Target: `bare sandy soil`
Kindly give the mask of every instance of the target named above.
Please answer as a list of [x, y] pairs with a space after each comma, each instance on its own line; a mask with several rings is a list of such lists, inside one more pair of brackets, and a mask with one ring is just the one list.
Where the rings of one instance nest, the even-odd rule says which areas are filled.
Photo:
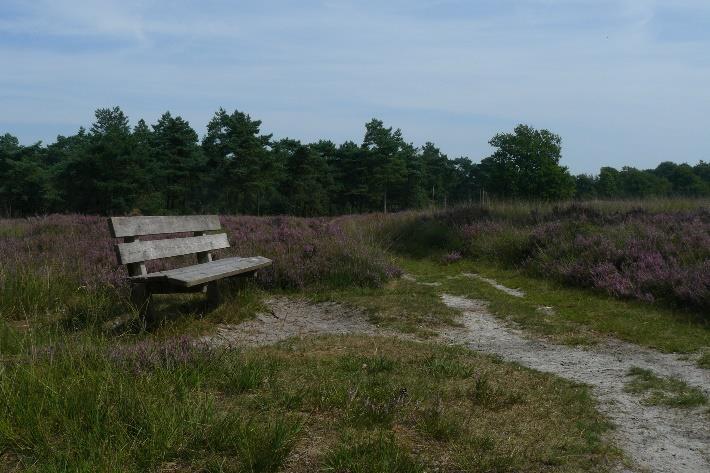
[[[474, 350], [492, 354], [537, 370], [553, 373], [564, 378], [590, 385], [599, 402], [599, 409], [616, 424], [615, 440], [634, 463], [630, 471], [673, 472], [710, 472], [710, 417], [700, 409], [676, 409], [642, 404], [637, 396], [624, 392], [627, 370], [633, 366], [649, 369], [659, 375], [676, 377], [710, 394], [710, 372], [676, 356], [657, 352], [614, 340], [589, 348], [572, 347], [552, 344], [532, 337], [492, 316], [488, 311], [486, 302], [449, 295], [442, 295], [443, 303], [462, 312], [463, 327], [449, 327], [442, 331], [439, 338], [443, 343], [462, 344]], [[266, 301], [271, 311], [239, 325], [222, 325], [215, 333], [204, 338], [210, 345], [237, 346], [271, 344], [288, 338], [327, 334], [365, 334], [403, 337], [399, 333], [383, 330], [369, 323], [364, 312], [335, 303], [313, 303], [280, 297]]]
[[510, 288], [503, 285], [492, 279], [484, 277], [480, 275], [472, 273], [462, 273], [461, 276], [477, 279], [481, 281], [485, 282], [489, 284], [495, 288], [511, 296], [520, 298], [525, 297], [525, 293], [522, 290]]
[[630, 344], [612, 340], [598, 346], [583, 348], [556, 345], [528, 337], [515, 327], [507, 326], [489, 313], [485, 302], [449, 295], [442, 295], [443, 303], [462, 311], [464, 329], [448, 329], [440, 336], [450, 342], [463, 344], [475, 350], [498, 355], [504, 359], [541, 371], [553, 373], [564, 378], [591, 385], [599, 403], [599, 409], [617, 425], [615, 436], [618, 444], [636, 464], [640, 471], [667, 472], [710, 472], [710, 421], [703, 409], [674, 409], [666, 407], [643, 405], [637, 396], [624, 392], [627, 371], [633, 366], [649, 369], [660, 375], [676, 377], [704, 390], [706, 394], [710, 392], [710, 371], [702, 369], [673, 355], [659, 353]]
[[267, 300], [266, 304], [269, 308], [269, 313], [261, 313], [256, 318], [237, 325], [219, 325], [215, 333], [203, 337], [203, 341], [214, 346], [251, 346], [272, 344], [293, 337], [302, 337], [327, 334], [343, 334], [396, 335], [396, 333], [385, 331], [368, 322], [367, 318], [362, 311], [339, 304], [329, 302], [314, 304], [304, 300], [280, 297]]

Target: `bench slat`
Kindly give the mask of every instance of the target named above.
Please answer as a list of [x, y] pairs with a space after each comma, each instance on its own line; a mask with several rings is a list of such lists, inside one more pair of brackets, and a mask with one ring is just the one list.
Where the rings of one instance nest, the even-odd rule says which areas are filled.
[[190, 237], [145, 241], [140, 241], [118, 244], [117, 247], [118, 254], [121, 264], [126, 264], [184, 255], [226, 248], [230, 246], [225, 232], [219, 234], [214, 234]]
[[218, 215], [194, 215], [192, 216], [147, 216], [125, 217], [112, 217], [108, 218], [112, 236], [116, 238], [124, 237], [187, 232], [220, 230], [221, 226]]
[[152, 273], [145, 276], [139, 276], [131, 278], [132, 281], [167, 281], [183, 287], [191, 287], [227, 277], [258, 270], [269, 266], [273, 263], [270, 259], [259, 256], [246, 258], [236, 257], [228, 258], [182, 268], [175, 269]]

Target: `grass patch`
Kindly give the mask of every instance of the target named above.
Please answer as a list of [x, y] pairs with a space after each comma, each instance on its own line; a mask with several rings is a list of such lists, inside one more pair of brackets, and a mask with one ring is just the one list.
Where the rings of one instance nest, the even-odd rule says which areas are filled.
[[489, 206], [464, 205], [437, 211], [408, 212], [390, 218], [388, 223], [376, 230], [382, 239], [382, 244], [405, 257], [436, 259], [449, 252], [448, 262], [461, 257], [477, 262], [485, 262], [510, 269], [523, 268], [534, 277], [558, 281], [570, 286], [592, 288], [618, 298], [648, 301], [693, 312], [697, 319], [706, 319], [710, 306], [710, 290], [705, 283], [706, 263], [710, 256], [707, 232], [710, 222], [705, 199], [692, 202], [666, 202], [664, 206], [641, 202], [592, 203], [588, 202], [552, 203], [542, 204], [519, 202]]
[[386, 434], [382, 432], [363, 436], [359, 438], [351, 435], [344, 437], [337, 446], [330, 450], [326, 455], [324, 463], [325, 470], [341, 473], [360, 473], [381, 472], [404, 473], [419, 473], [425, 471], [423, 465], [417, 461], [404, 449], [398, 445], [392, 434]]
[[660, 377], [656, 375], [650, 370], [644, 369], [637, 367], [632, 367], [627, 374], [630, 379], [625, 386], [625, 391], [636, 394], [643, 395], [643, 403], [650, 405], [662, 405], [680, 408], [690, 408], [707, 404], [708, 400], [701, 390], [690, 386], [682, 380], [671, 378]]
[[[457, 324], [458, 311], [444, 306], [439, 297], [444, 292], [488, 301], [491, 313], [516, 322], [525, 329], [552, 338], [555, 342], [573, 345], [591, 345], [608, 336], [667, 352], [693, 353], [710, 345], [710, 325], [697, 321], [694, 315], [683, 311], [631, 300], [620, 300], [593, 290], [567, 287], [555, 282], [530, 277], [521, 271], [502, 269], [493, 265], [466, 261], [444, 264], [427, 259], [419, 260], [399, 258], [397, 263], [416, 280], [398, 279], [379, 289], [356, 289], [322, 292], [313, 297], [318, 300], [334, 300], [366, 308], [373, 323], [426, 337], [433, 334], [437, 326]], [[523, 289], [525, 297], [513, 297], [478, 279], [462, 276], [462, 273], [477, 273], [509, 287]], [[702, 355], [700, 363], [709, 356]], [[421, 283], [439, 283], [434, 286]]]
[[62, 324], [66, 330], [77, 330], [103, 322], [127, 309], [127, 304], [118, 291], [109, 286], [90, 289], [74, 280], [50, 268], [28, 268], [5, 275], [0, 274], [0, 283], [2, 287], [0, 294], [0, 318], [8, 320], [18, 320], [31, 319], [44, 322], [51, 320]]
[[108, 347], [103, 340], [86, 340], [80, 345], [57, 344], [27, 359], [16, 359], [0, 372], [0, 450], [11, 452], [17, 458], [18, 468], [39, 471], [147, 471], [171, 462], [186, 463], [198, 467], [213, 463], [231, 464], [231, 471], [274, 472], [288, 453], [299, 430], [300, 421], [284, 412], [261, 415], [257, 412], [238, 408], [232, 399], [233, 395], [255, 390], [265, 382], [269, 372], [264, 361], [237, 352], [213, 353], [198, 349], [185, 340], [165, 345], [144, 344]]
[[197, 335], [206, 333], [213, 329], [215, 324], [236, 324], [255, 317], [257, 313], [265, 311], [266, 307], [263, 302], [266, 293], [250, 278], [237, 278], [219, 281], [222, 300], [219, 306], [210, 311], [205, 294], [181, 294], [153, 295], [154, 317], [149, 323], [147, 327], [150, 333], [161, 338], [167, 338], [185, 334]]
[[697, 365], [702, 368], [706, 369], [710, 369], [710, 350], [704, 350], [701, 354], [697, 361]]
[[416, 429], [424, 435], [441, 442], [447, 442], [458, 437], [462, 432], [460, 420], [455, 417], [445, 409], [443, 401], [440, 397], [433, 406], [423, 409], [417, 422]]
[[114, 339], [90, 338], [87, 333], [75, 340], [57, 339], [50, 347], [29, 349], [4, 361], [0, 376], [0, 450], [11, 468], [39, 471], [139, 471], [164, 469], [250, 472], [295, 471], [424, 471], [435, 467], [455, 471], [491, 471], [491, 465], [509, 471], [603, 469], [619, 457], [603, 438], [608, 425], [596, 411], [587, 388], [462, 349], [383, 338], [335, 337], [286, 341], [276, 346], [237, 351], [208, 350], [184, 338], [163, 341], [145, 340], [117, 345]]
[[389, 282], [385, 287], [374, 289], [352, 288], [346, 290], [324, 291], [311, 296], [315, 301], [333, 300], [366, 309], [372, 323], [384, 327], [392, 328], [406, 333], [410, 333], [425, 337], [435, 334], [432, 329], [445, 325], [457, 325], [458, 311], [447, 307], [440, 302], [436, 287], [421, 285], [405, 279], [399, 279]]
[[[440, 281], [442, 286], [435, 287], [419, 286], [418, 291], [427, 294], [432, 305], [440, 293], [446, 292], [467, 297], [489, 301], [489, 309], [495, 315], [513, 320], [527, 330], [553, 338], [557, 342], [578, 345], [593, 344], [603, 337], [610, 336], [663, 351], [687, 353], [696, 352], [710, 345], [710, 324], [699, 322], [691, 313], [636, 301], [621, 300], [587, 289], [565, 287], [560, 284], [527, 276], [521, 271], [501, 269], [493, 265], [466, 261], [445, 265], [429, 260], [402, 259], [398, 262], [405, 270], [423, 281]], [[510, 287], [522, 289], [526, 294], [523, 298], [513, 297], [480, 280], [461, 276], [462, 273], [477, 273]], [[551, 310], [540, 311], [540, 306], [551, 307]], [[420, 319], [424, 318], [423, 313], [415, 316]]]

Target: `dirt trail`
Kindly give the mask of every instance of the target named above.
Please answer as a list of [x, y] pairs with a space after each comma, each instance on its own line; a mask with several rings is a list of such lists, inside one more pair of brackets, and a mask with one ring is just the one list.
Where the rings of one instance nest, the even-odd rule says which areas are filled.
[[476, 279], [487, 283], [493, 287], [505, 293], [514, 297], [521, 298], [525, 297], [525, 292], [519, 289], [510, 288], [499, 283], [493, 279], [487, 278], [475, 273], [462, 273], [461, 276]]
[[[633, 366], [649, 369], [660, 375], [677, 377], [710, 393], [710, 371], [701, 369], [673, 355], [660, 353], [630, 344], [612, 340], [590, 348], [581, 348], [557, 345], [534, 339], [490, 314], [486, 302], [446, 294], [441, 297], [445, 304], [462, 311], [463, 327], [448, 327], [440, 333], [440, 340], [445, 343], [465, 345], [477, 351], [498, 355], [504, 359], [592, 386], [601, 410], [618, 426], [614, 434], [617, 443], [639, 467], [633, 471], [670, 472], [710, 472], [710, 428], [707, 414], [698, 409], [688, 410], [642, 405], [638, 397], [624, 392], [627, 370]], [[271, 344], [288, 338], [327, 334], [360, 334], [408, 337], [400, 333], [381, 329], [371, 324], [362, 311], [335, 303], [313, 303], [278, 296], [265, 302], [271, 311], [239, 325], [223, 325], [202, 340], [214, 346], [238, 346]]]
[[556, 345], [529, 338], [518, 329], [507, 326], [489, 313], [486, 302], [446, 294], [441, 297], [444, 303], [463, 312], [464, 329], [452, 328], [441, 333], [442, 338], [450, 342], [463, 344], [475, 350], [498, 355], [504, 359], [592, 386], [595, 394], [600, 403], [599, 407], [617, 426], [615, 436], [618, 443], [642, 471], [665, 472], [710, 472], [710, 426], [707, 415], [700, 409], [675, 409], [659, 406], [647, 406], [640, 403], [638, 397], [624, 392], [627, 371], [632, 365], [650, 369], [660, 375], [677, 377], [710, 393], [710, 372], [672, 355], [660, 353], [622, 342], [612, 341], [590, 348], [581, 348]]
[[362, 311], [335, 303], [327, 302], [314, 304], [304, 300], [279, 297], [265, 301], [270, 313], [260, 313], [255, 319], [247, 321], [239, 325], [219, 325], [215, 333], [202, 337], [202, 341], [214, 346], [269, 345], [293, 337], [301, 337], [326, 334], [349, 334], [354, 333], [372, 335], [399, 335], [392, 332], [383, 331], [369, 322]]

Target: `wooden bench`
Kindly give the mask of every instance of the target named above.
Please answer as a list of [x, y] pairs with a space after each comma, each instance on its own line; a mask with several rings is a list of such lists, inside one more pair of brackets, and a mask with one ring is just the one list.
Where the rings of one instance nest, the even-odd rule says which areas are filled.
[[[224, 278], [242, 275], [255, 275], [258, 270], [270, 266], [273, 261], [260, 256], [217, 259], [213, 256], [212, 251], [230, 247], [226, 233], [206, 233], [221, 230], [220, 218], [215, 215], [196, 216], [159, 216], [113, 217], [108, 219], [111, 235], [115, 238], [124, 238], [123, 242], [116, 245], [117, 256], [119, 263], [127, 266], [131, 288], [131, 301], [143, 316], [149, 312], [151, 295], [156, 294], [191, 292], [206, 292], [210, 306], [216, 305], [219, 300], [219, 291], [217, 281]], [[145, 261], [181, 256], [196, 254], [197, 264], [180, 268], [149, 273], [146, 268]], [[163, 235], [177, 233], [192, 233], [187, 237], [140, 241], [139, 237], [150, 235]]]

